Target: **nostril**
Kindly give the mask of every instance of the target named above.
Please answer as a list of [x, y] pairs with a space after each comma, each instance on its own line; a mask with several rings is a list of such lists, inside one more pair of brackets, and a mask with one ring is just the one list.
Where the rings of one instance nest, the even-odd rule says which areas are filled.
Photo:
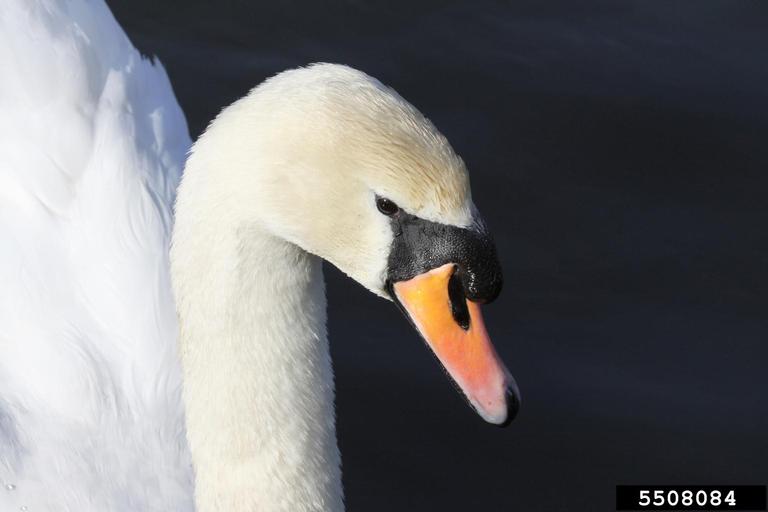
[[454, 319], [463, 330], [468, 330], [470, 325], [470, 316], [466, 302], [466, 298], [458, 270], [455, 270], [451, 276], [448, 283], [448, 292], [452, 314]]

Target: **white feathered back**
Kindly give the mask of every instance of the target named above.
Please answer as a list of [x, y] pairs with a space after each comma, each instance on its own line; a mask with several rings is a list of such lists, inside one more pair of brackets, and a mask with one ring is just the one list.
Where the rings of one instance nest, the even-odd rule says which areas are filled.
[[0, 510], [151, 511], [191, 511], [191, 473], [179, 397], [180, 380], [176, 359], [176, 322], [169, 282], [167, 253], [174, 193], [190, 141], [186, 124], [162, 65], [140, 57], [102, 0], [1, 0], [0, 15]]

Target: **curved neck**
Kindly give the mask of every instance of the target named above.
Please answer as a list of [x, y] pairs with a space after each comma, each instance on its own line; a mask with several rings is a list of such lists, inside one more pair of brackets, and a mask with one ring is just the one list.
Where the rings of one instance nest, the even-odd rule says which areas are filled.
[[196, 500], [198, 512], [343, 511], [339, 456], [335, 435], [333, 378], [325, 326], [326, 314], [321, 261], [297, 247], [255, 228], [218, 226], [206, 217], [207, 233], [196, 228], [194, 236], [174, 239], [174, 277], [181, 328], [180, 336], [188, 437], [196, 473]]

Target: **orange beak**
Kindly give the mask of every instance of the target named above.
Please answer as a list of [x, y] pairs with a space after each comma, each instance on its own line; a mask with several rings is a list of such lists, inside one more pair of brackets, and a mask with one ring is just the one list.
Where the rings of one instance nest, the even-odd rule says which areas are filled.
[[466, 299], [462, 293], [451, 293], [448, 288], [455, 284], [450, 281], [457, 267], [452, 262], [410, 279], [395, 283], [393, 288], [396, 299], [458, 387], [481, 417], [489, 423], [506, 426], [516, 415], [519, 404], [519, 394], [514, 380], [497, 354], [487, 333], [478, 304]]

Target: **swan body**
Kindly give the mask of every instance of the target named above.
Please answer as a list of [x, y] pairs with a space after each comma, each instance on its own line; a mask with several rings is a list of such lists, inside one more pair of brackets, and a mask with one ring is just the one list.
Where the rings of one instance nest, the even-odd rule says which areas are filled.
[[4, 0], [0, 4], [0, 196], [0, 458], [0, 511], [31, 511], [192, 511], [192, 474], [185, 436], [176, 348], [176, 318], [170, 289], [167, 254], [175, 192], [190, 140], [184, 118], [161, 64], [141, 58], [102, 1]]
[[95, 0], [9, 0], [0, 7], [0, 65], [6, 72], [0, 79], [0, 109], [6, 117], [0, 142], [0, 274], [3, 286], [0, 311], [0, 465], [0, 510], [66, 510], [242, 512], [338, 512], [344, 509], [333, 405], [334, 387], [327, 335], [322, 260], [332, 263], [363, 286], [400, 306], [480, 415], [493, 424], [507, 424], [518, 404], [514, 383], [490, 344], [477, 304], [494, 299], [501, 287], [501, 275], [492, 241], [472, 201], [466, 167], [437, 129], [397, 93], [361, 72], [344, 66], [321, 64], [280, 73], [222, 111], [191, 149], [185, 122], [161, 65], [141, 58], [103, 4]]

